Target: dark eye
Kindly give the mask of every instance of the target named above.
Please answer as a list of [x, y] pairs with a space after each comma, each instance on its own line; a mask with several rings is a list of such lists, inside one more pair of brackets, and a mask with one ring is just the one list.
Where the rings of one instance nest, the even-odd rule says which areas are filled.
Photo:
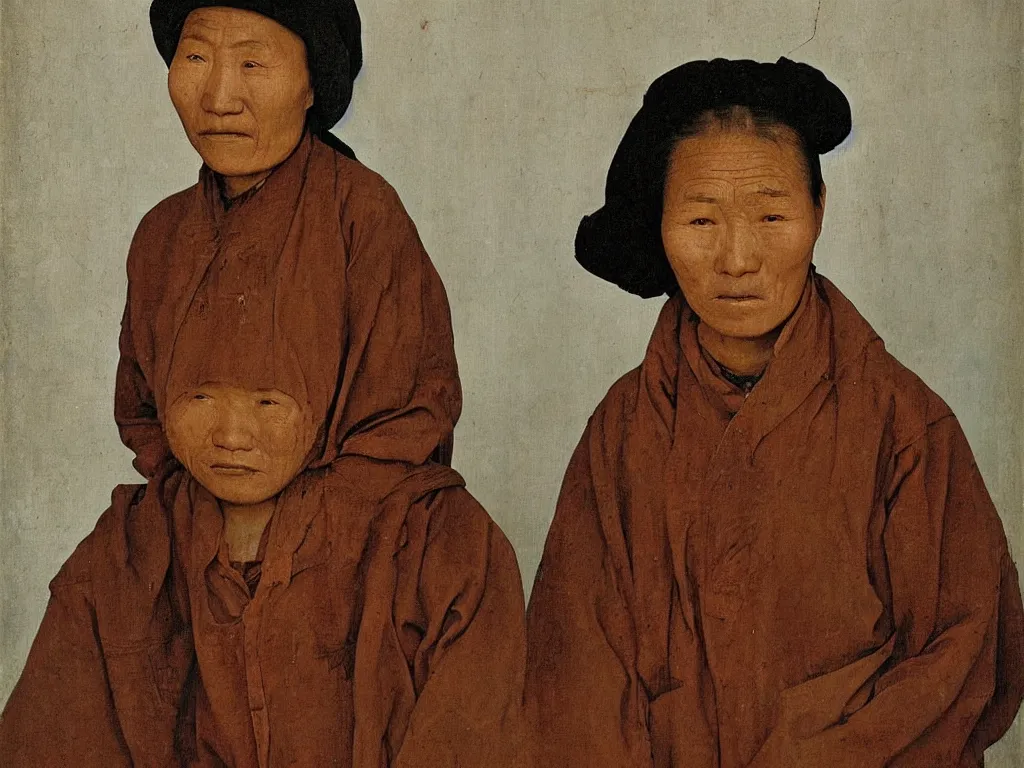
[[713, 221], [707, 218], [702, 217], [693, 220], [689, 223], [696, 226], [703, 227], [713, 224]]
[[206, 394], [202, 393], [198, 393], [194, 395], [193, 399], [197, 401], [204, 401], [209, 399], [209, 398]]
[[205, 61], [201, 55], [193, 53], [186, 56], [186, 60], [195, 63], [201, 63]]
[[247, 69], [252, 69], [257, 68], [263, 66], [257, 62], [249, 60], [243, 63], [243, 67]]
[[276, 401], [271, 399], [264, 399], [259, 401], [259, 406], [274, 406], [280, 404]]
[[784, 216], [777, 214], [770, 214], [765, 216], [763, 220], [770, 223], [775, 222], [779, 222], [784, 221]]

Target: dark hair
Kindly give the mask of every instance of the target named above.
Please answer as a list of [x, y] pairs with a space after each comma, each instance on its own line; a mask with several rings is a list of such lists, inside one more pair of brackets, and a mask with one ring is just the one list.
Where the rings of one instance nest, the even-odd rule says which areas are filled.
[[661, 223], [665, 180], [672, 153], [680, 141], [717, 126], [747, 128], [775, 141], [796, 141], [805, 162], [813, 202], [820, 204], [823, 186], [819, 156], [833, 149], [849, 134], [851, 126], [850, 106], [844, 94], [817, 69], [782, 58], [776, 64], [723, 60], [689, 62], [659, 77], [647, 91], [642, 108], [632, 120], [612, 160], [607, 179], [604, 206], [580, 222], [575, 243], [576, 260], [591, 273], [643, 298], [675, 293], [679, 287], [666, 257], [661, 238]]

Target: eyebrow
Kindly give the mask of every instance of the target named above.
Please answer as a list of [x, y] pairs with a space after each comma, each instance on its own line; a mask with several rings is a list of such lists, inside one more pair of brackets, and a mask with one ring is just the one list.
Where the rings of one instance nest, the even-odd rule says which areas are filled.
[[[234, 49], [246, 47], [251, 48], [269, 49], [268, 45], [261, 41], [253, 39], [247, 39], [232, 43], [227, 47]], [[190, 39], [205, 43], [214, 47], [215, 43], [199, 31], [192, 31], [190, 30], [182, 35], [181, 40]]]
[[785, 198], [791, 196], [789, 192], [782, 190], [766, 187], [761, 187], [753, 194], [776, 198]]
[[213, 45], [212, 41], [200, 32], [193, 30], [189, 30], [182, 33], [181, 40], [194, 40]]
[[233, 43], [228, 47], [233, 49], [245, 47], [267, 49], [271, 46], [261, 41], [253, 39], [248, 39]]
[[[748, 194], [773, 198], [788, 198], [792, 195], [787, 191], [766, 186], [762, 186], [755, 191]], [[686, 195], [683, 199], [687, 202], [693, 202], [711, 204], [718, 204], [720, 201], [716, 196], [696, 193]]]

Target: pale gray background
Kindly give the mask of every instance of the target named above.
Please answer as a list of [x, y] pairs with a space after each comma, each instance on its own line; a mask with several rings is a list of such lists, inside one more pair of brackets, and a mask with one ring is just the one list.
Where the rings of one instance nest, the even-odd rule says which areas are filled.
[[[586, 274], [571, 258], [577, 219], [600, 205], [607, 164], [649, 81], [682, 61], [719, 55], [771, 60], [788, 53], [822, 68], [851, 97], [855, 127], [851, 139], [823, 162], [829, 201], [816, 263], [849, 295], [898, 356], [941, 394], [959, 415], [1008, 530], [1018, 561], [1024, 561], [1024, 416], [1022, 324], [1022, 6], [1019, 0], [775, 0], [604, 0], [362, 0], [366, 69], [357, 84], [353, 109], [336, 131], [398, 189], [450, 291], [466, 404], [456, 441], [456, 466], [516, 546], [527, 585], [532, 580], [565, 465], [592, 409], [614, 380], [639, 362], [661, 302], [632, 298]], [[2, 204], [0, 471], [0, 702], [17, 678], [47, 598], [47, 582], [104, 508], [115, 483], [134, 480], [127, 450], [118, 441], [111, 410], [118, 326], [124, 295], [124, 260], [132, 231], [142, 215], [163, 197], [194, 182], [198, 164], [166, 96], [165, 69], [150, 38], [146, 0], [2, 0]], [[1020, 766], [1024, 752], [1019, 728], [995, 750], [992, 766]]]

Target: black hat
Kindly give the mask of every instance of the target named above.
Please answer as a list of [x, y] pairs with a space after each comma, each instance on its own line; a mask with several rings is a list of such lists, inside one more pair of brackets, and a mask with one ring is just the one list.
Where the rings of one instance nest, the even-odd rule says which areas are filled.
[[818, 156], [833, 150], [851, 131], [851, 106], [842, 91], [815, 68], [781, 57], [776, 64], [739, 60], [694, 61], [682, 65], [657, 78], [648, 89], [641, 108], [631, 122], [611, 162], [606, 185], [605, 206], [580, 222], [575, 242], [576, 258], [588, 271], [644, 298], [674, 292], [677, 287], [662, 246], [660, 229], [664, 175], [675, 137], [707, 111], [739, 106], [766, 113], [800, 135], [805, 152]]
[[259, 13], [292, 30], [304, 41], [314, 94], [314, 103], [309, 112], [310, 127], [315, 133], [324, 134], [341, 119], [351, 100], [353, 82], [362, 65], [361, 22], [354, 0], [153, 0], [150, 9], [150, 20], [155, 42], [162, 57], [169, 66], [174, 56], [186, 18], [194, 10], [207, 7], [229, 7]]

